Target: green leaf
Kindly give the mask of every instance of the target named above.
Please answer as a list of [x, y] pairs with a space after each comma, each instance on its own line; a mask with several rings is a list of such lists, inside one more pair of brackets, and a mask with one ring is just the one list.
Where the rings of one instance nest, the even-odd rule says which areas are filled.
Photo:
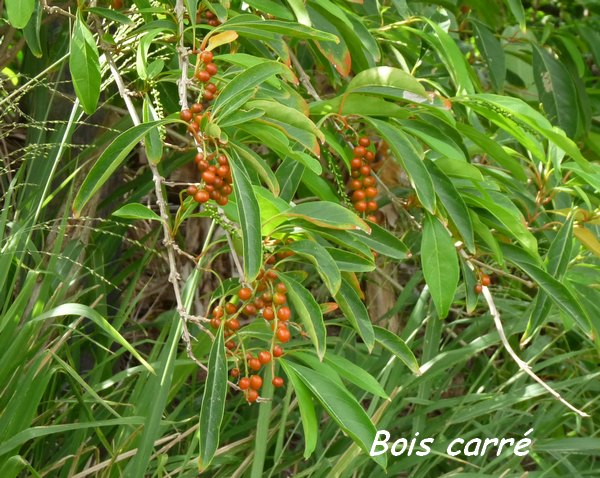
[[280, 274], [279, 277], [286, 286], [288, 290], [288, 295], [295, 309], [298, 313], [305, 329], [312, 341], [318, 356], [322, 360], [326, 351], [326, 330], [321, 309], [311, 293], [305, 287], [290, 276], [285, 274]]
[[130, 25], [134, 24], [132, 19], [126, 15], [116, 10], [100, 7], [89, 7], [87, 11], [121, 24]]
[[124, 218], [128, 219], [151, 220], [161, 221], [161, 217], [153, 211], [147, 207], [141, 204], [137, 203], [131, 203], [123, 206], [116, 211], [112, 213], [115, 216]]
[[440, 318], [444, 318], [447, 316], [455, 294], [459, 278], [459, 264], [454, 241], [440, 221], [434, 216], [426, 215], [424, 223], [421, 245], [421, 258], [424, 276], [431, 293], [434, 304]]
[[5, 0], [5, 2], [8, 19], [11, 24], [14, 28], [21, 29], [25, 27], [29, 21], [35, 9], [36, 0]]
[[[162, 158], [163, 152], [163, 143], [161, 137], [159, 128], [155, 127], [149, 131], [144, 140], [145, 149], [149, 161], [154, 164], [158, 164]], [[158, 119], [152, 105], [150, 98], [146, 95], [144, 96], [143, 111], [143, 119], [144, 123], [149, 123]]]
[[199, 421], [199, 468], [201, 472], [207, 469], [211, 462], [218, 447], [221, 425], [224, 414], [227, 391], [227, 363], [226, 359], [222, 324], [217, 333], [210, 352], [208, 364], [208, 374], [205, 382]]
[[250, 148], [241, 143], [232, 142], [229, 144], [236, 150], [244, 164], [251, 167], [255, 171], [268, 187], [274, 196], [279, 196], [280, 188], [277, 178], [275, 174], [266, 162], [266, 161]]
[[369, 351], [371, 351], [374, 345], [374, 336], [373, 327], [367, 309], [357, 293], [346, 279], [342, 279], [342, 283], [339, 292], [333, 297], [341, 310], [352, 326], [363, 340]]
[[233, 187], [235, 194], [237, 209], [242, 231], [243, 258], [245, 279], [246, 282], [252, 282], [257, 276], [262, 266], [262, 241], [260, 212], [258, 202], [253, 190], [252, 184], [248, 176], [243, 164], [236, 155], [231, 155], [230, 159], [233, 178]]
[[376, 342], [396, 356], [416, 375], [420, 375], [421, 373], [419, 365], [412, 351], [400, 337], [386, 329], [378, 326], [373, 326], [374, 334]]
[[585, 311], [569, 289], [556, 279], [532, 262], [523, 259], [522, 252], [515, 247], [504, 243], [501, 247], [506, 259], [511, 261], [533, 279], [559, 308], [566, 314], [574, 320], [585, 333], [591, 334], [591, 322]]
[[411, 254], [408, 248], [399, 238], [380, 226], [370, 221], [366, 221], [371, 230], [370, 234], [361, 230], [354, 230], [349, 232], [358, 238], [361, 242], [365, 244], [371, 249], [390, 258], [401, 260], [411, 256]]
[[[563, 225], [554, 238], [546, 255], [548, 273], [560, 281], [564, 277], [571, 257], [573, 242], [573, 218], [571, 217]], [[535, 334], [543, 323], [550, 309], [550, 302], [546, 293], [541, 289], [537, 295], [533, 306], [533, 310], [528, 322], [527, 327], [520, 342], [523, 343]]]
[[[285, 363], [286, 370], [292, 370], [311, 391], [334, 421], [355, 441], [365, 453], [369, 453], [376, 431], [375, 427], [366, 413], [353, 395], [345, 388], [334, 381], [330, 381], [329, 377], [317, 371], [284, 359], [280, 359], [281, 364]], [[371, 458], [382, 467], [386, 467], [386, 455], [381, 455]]]
[[80, 188], [73, 202], [73, 211], [75, 216], [79, 216], [84, 206], [103, 185], [116, 170], [126, 158], [134, 147], [149, 131], [158, 126], [181, 121], [174, 118], [169, 118], [149, 123], [144, 123], [133, 127], [119, 135], [105, 150], [100, 156], [89, 171]]
[[318, 424], [314, 406], [311, 393], [308, 388], [293, 369], [289, 367], [286, 360], [282, 359], [279, 362], [283, 368], [295, 392], [297, 398], [304, 435], [305, 446], [304, 449], [304, 458], [307, 459], [314, 451], [316, 447], [318, 432]]
[[320, 226], [333, 229], [352, 230], [362, 230], [368, 233], [370, 229], [369, 225], [354, 213], [337, 203], [325, 201], [307, 202], [296, 205], [283, 213], [287, 217], [299, 217], [307, 221]]
[[50, 318], [75, 315], [85, 317], [92, 321], [106, 333], [113, 340], [123, 347], [130, 353], [151, 373], [155, 374], [154, 369], [120, 333], [101, 315], [96, 311], [90, 307], [82, 304], [72, 303], [67, 303], [59, 306], [49, 311], [36, 316], [31, 320], [39, 321], [43, 321]]
[[357, 74], [349, 83], [344, 96], [354, 93], [365, 93], [392, 98], [396, 100], [407, 100], [414, 101], [414, 94], [425, 99], [428, 96], [426, 90], [416, 78], [400, 69], [386, 66], [382, 66], [368, 69]]
[[474, 231], [469, 212], [465, 203], [460, 194], [451, 181], [442, 171], [438, 169], [436, 164], [430, 161], [426, 160], [426, 165], [432, 177], [438, 196], [461, 235], [467, 248], [471, 253], [475, 253]]
[[525, 31], [526, 27], [525, 11], [521, 0], [504, 0], [504, 2], [507, 6], [516, 20], [519, 24], [521, 30]]
[[265, 20], [251, 14], [242, 14], [228, 20], [227, 22], [212, 31], [234, 30], [240, 34], [246, 32], [257, 33], [270, 32], [301, 39], [320, 40], [338, 42], [339, 40], [336, 36], [301, 24], [271, 19]]
[[349, 382], [374, 395], [387, 399], [388, 395], [380, 384], [372, 375], [362, 368], [342, 356], [331, 353], [328, 353], [325, 358], [325, 363], [329, 365], [343, 378]]
[[341, 276], [340, 271], [337, 265], [326, 249], [315, 241], [305, 240], [298, 240], [285, 247], [293, 251], [300, 256], [310, 261], [314, 266], [332, 295], [337, 293], [341, 284]]
[[331, 248], [327, 247], [326, 249], [329, 253], [336, 263], [340, 271], [353, 272], [369, 272], [375, 269], [375, 264], [371, 258], [366, 258], [363, 256], [351, 252], [336, 248]]
[[533, 67], [535, 80], [538, 91], [539, 98], [550, 121], [563, 129], [569, 137], [573, 137], [576, 133], [579, 115], [576, 90], [574, 84], [566, 67], [552, 56], [545, 49], [533, 44]]
[[506, 64], [504, 51], [499, 41], [491, 30], [484, 24], [470, 17], [470, 22], [473, 28], [476, 43], [478, 48], [488, 67], [490, 78], [495, 90], [502, 91], [506, 75]]
[[100, 94], [101, 76], [98, 50], [94, 38], [79, 14], [75, 21], [75, 26], [71, 40], [71, 44], [69, 64], [73, 85], [76, 93], [82, 105], [84, 111], [89, 115], [95, 112]]
[[315, 41], [316, 46], [323, 55], [331, 64], [336, 71], [343, 77], [347, 77], [350, 73], [352, 66], [352, 57], [347, 44], [340, 30], [326, 17], [319, 11], [311, 6], [308, 6], [308, 11], [310, 18], [312, 24], [321, 31], [326, 31], [339, 40], [335, 42], [329, 41]]
[[221, 91], [215, 100], [213, 106], [213, 114], [216, 118], [219, 114], [223, 116], [234, 110], [233, 104], [236, 97], [241, 94], [251, 91], [263, 82], [277, 74], [284, 76], [289, 75], [290, 71], [284, 64], [274, 61], [269, 60], [252, 66], [233, 78]]
[[365, 118], [380, 134], [390, 147], [394, 154], [394, 158], [408, 174], [413, 185], [420, 202], [429, 212], [434, 213], [436, 208], [435, 193], [433, 182], [422, 159], [412, 143], [401, 130], [387, 122], [371, 118]]
[[36, 58], [41, 58], [43, 54], [40, 38], [40, 31], [41, 27], [43, 10], [40, 2], [36, 2], [35, 10], [29, 21], [23, 30], [23, 35], [31, 51]]

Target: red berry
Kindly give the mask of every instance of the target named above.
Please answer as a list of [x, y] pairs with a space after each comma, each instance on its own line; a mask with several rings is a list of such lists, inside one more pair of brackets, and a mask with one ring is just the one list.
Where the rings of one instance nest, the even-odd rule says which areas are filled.
[[228, 159], [225, 155], [222, 154], [218, 156], [217, 160], [218, 164], [223, 165], [227, 165], [229, 164]]
[[257, 311], [256, 307], [252, 304], [247, 304], [244, 309], [244, 313], [248, 316], [251, 316], [256, 315]]
[[213, 93], [209, 91], [204, 91], [203, 96], [203, 98], [207, 101], [211, 101], [214, 97]]
[[188, 185], [187, 191], [186, 189], [187, 194], [191, 196], [195, 195], [198, 191], [197, 187], [192, 185], [190, 185], [189, 187]]
[[262, 387], [263, 381], [261, 377], [257, 375], [252, 375], [250, 378], [250, 388], [257, 391]]
[[362, 181], [362, 184], [365, 188], [375, 186], [376, 182], [376, 181], [375, 177], [368, 175], [370, 176], [366, 176]]
[[198, 114], [202, 112], [203, 108], [202, 104], [198, 103], [194, 103], [192, 106], [192, 111], [194, 114]]
[[361, 213], [366, 211], [367, 209], [367, 203], [363, 200], [362, 200], [355, 203], [354, 206], [357, 212]]
[[284, 379], [281, 377], [274, 377], [272, 381], [273, 386], [277, 388], [281, 388], [284, 384]]
[[252, 295], [252, 292], [250, 288], [245, 287], [245, 288], [240, 289], [238, 292], [238, 296], [242, 301], [246, 301], [250, 299]]
[[238, 368], [234, 368], [230, 371], [230, 375], [235, 378], [239, 376], [240, 372]]
[[273, 303], [275, 303], [277, 305], [284, 305], [287, 300], [286, 295], [279, 292], [278, 292], [273, 295]]
[[365, 199], [366, 195], [365, 191], [361, 189], [354, 191], [353, 195], [352, 196], [352, 201], [354, 202], [361, 201]]
[[196, 77], [198, 80], [199, 81], [205, 83], [210, 81], [211, 77], [210, 73], [208, 71], [204, 70], [201, 70], [197, 72]]
[[235, 331], [239, 330], [241, 326], [241, 325], [238, 319], [231, 319], [226, 322], [226, 325], [230, 330]]
[[361, 158], [353, 158], [350, 163], [350, 165], [351, 169], [356, 170], [357, 170], [362, 166], [363, 162]]
[[253, 403], [256, 402], [259, 396], [257, 391], [252, 389], [249, 389], [246, 394], [246, 398], [249, 403]]
[[210, 51], [205, 51], [207, 50], [200, 52], [200, 59], [203, 63], [207, 64], [212, 62], [214, 56], [212, 52]]
[[209, 193], [205, 190], [199, 190], [194, 196], [194, 201], [200, 203], [206, 203], [210, 198], [210, 197]]
[[284, 353], [284, 352], [283, 348], [279, 345], [275, 345], [273, 348], [273, 356], [279, 358], [277, 357], [281, 357]]
[[262, 298], [265, 303], [272, 303], [273, 299], [273, 297], [271, 293], [270, 292], [266, 292], [262, 294]]
[[248, 360], [248, 365], [252, 370], [256, 371], [260, 370], [261, 366], [261, 364], [257, 358], [250, 358], [252, 359]]
[[217, 306], [213, 309], [212, 313], [213, 317], [218, 318], [220, 318], [224, 315], [224, 311], [222, 307], [221, 306]]
[[363, 157], [364, 156], [366, 152], [366, 148], [363, 146], [356, 146], [353, 150], [354, 155], [359, 157]]
[[[235, 347], [236, 346], [234, 341], [232, 340], [228, 340], [225, 345], [228, 350], [233, 350]], [[231, 334], [230, 331], [229, 334]]]
[[183, 121], [188, 122], [189, 122], [192, 120], [193, 116], [192, 111], [191, 113], [190, 109], [185, 109], [180, 112], [180, 117]]
[[373, 212], [377, 211], [378, 207], [378, 205], [376, 201], [368, 201], [367, 204], [367, 211], [369, 212]]
[[207, 170], [203, 172], [201, 178], [202, 176], [203, 181], [208, 184], [213, 184], [215, 180], [215, 176], [216, 177], [214, 173], [208, 170]]
[[[267, 271], [266, 274], [267, 279], [272, 280], [276, 279], [277, 277], [277, 272], [275, 269], [271, 269]], [[268, 260], [267, 259], [267, 263], [274, 263], [276, 259], [275, 258], [274, 256], [270, 256]]]
[[374, 198], [376, 197], [378, 193], [377, 188], [370, 186], [365, 189], [365, 193], [367, 198]]
[[362, 136], [359, 140], [359, 145], [365, 147], [365, 148], [369, 146], [370, 144], [371, 143], [369, 138]]
[[277, 283], [275, 288], [278, 293], [282, 294], [286, 294], [287, 292], [287, 288], [285, 284], [281, 282]]
[[237, 309], [236, 305], [230, 302], [228, 302], [225, 306], [225, 310], [227, 314], [234, 314], [237, 310]]
[[290, 319], [291, 315], [291, 311], [289, 307], [285, 306], [280, 308], [277, 312], [277, 316], [279, 320], [286, 321]]
[[217, 175], [223, 178], [224, 177], [225, 177], [229, 174], [230, 170], [230, 167], [227, 165], [220, 165], [217, 169]]
[[370, 175], [371, 171], [371, 168], [367, 165], [363, 165], [362, 167], [361, 165], [360, 171], [359, 169], [361, 175], [366, 176]]
[[208, 63], [207, 65], [206, 63], [205, 69], [211, 76], [215, 75], [218, 71], [218, 68], [216, 64], [212, 63]]
[[362, 186], [362, 185], [361, 181], [357, 179], [354, 179], [349, 182], [349, 188], [352, 190], [357, 190], [361, 188]]
[[291, 338], [291, 334], [289, 330], [285, 327], [280, 326], [277, 330], [276, 334], [279, 341], [283, 343], [287, 343], [290, 339]]
[[482, 292], [483, 288], [484, 287], [480, 284], [476, 284], [474, 287], [474, 290], [476, 294], [480, 294]]
[[244, 377], [240, 379], [238, 386], [243, 390], [247, 390], [250, 386], [250, 379], [246, 377]]
[[205, 89], [206, 91], [210, 91], [212, 94], [216, 93], [217, 89], [216, 85], [213, 83], [207, 83], [209, 84], [205, 85]]
[[260, 363], [264, 365], [270, 362], [271, 360], [271, 353], [267, 351], [261, 351], [258, 355], [258, 359]]
[[489, 287], [491, 283], [491, 280], [489, 276], [490, 275], [484, 274], [481, 277], [481, 284], [486, 287]]
[[262, 314], [265, 319], [269, 321], [273, 320], [275, 315], [273, 309], [270, 307], [265, 307], [263, 310]]
[[375, 159], [375, 155], [373, 152], [369, 151], [368, 150], [365, 154], [365, 159], [367, 162], [371, 162]]
[[215, 329], [217, 329], [219, 328], [221, 324], [221, 320], [218, 318], [212, 318], [210, 321], [211, 326]]

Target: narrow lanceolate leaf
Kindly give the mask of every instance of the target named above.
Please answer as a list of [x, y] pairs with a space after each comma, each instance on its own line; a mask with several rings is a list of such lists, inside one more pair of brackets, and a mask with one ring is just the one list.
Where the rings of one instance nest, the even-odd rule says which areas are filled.
[[579, 226], [574, 229], [574, 234], [577, 239], [591, 252], [598, 257], [600, 257], [600, 242], [596, 236], [591, 230], [584, 226]]
[[533, 70], [539, 97], [551, 122], [564, 130], [570, 138], [576, 133], [579, 114], [576, 90], [569, 73], [565, 66], [544, 49], [534, 44], [533, 49]]
[[422, 159], [411, 142], [401, 130], [393, 126], [388, 122], [370, 118], [365, 118], [374, 128], [378, 130], [382, 138], [387, 142], [394, 154], [394, 159], [399, 162], [408, 175], [415, 188], [418, 197], [420, 202], [429, 212], [434, 213], [436, 205], [435, 192], [433, 182], [426, 168]]
[[348, 209], [336, 203], [325, 201], [307, 202], [299, 204], [284, 212], [284, 215], [291, 217], [298, 217], [322, 227], [336, 229], [362, 230], [368, 233], [370, 232], [370, 226], [355, 214]]
[[287, 362], [283, 359], [279, 361], [286, 374], [290, 383], [293, 388], [297, 398], [304, 435], [305, 446], [304, 449], [304, 458], [307, 458], [315, 451], [318, 433], [318, 424], [311, 392], [308, 388], [292, 368], [287, 366]]
[[208, 366], [208, 371], [201, 408], [199, 426], [199, 471], [205, 470], [210, 464], [218, 447], [221, 424], [224, 413], [227, 390], [227, 363], [226, 359], [222, 325], [217, 333], [210, 352]]
[[448, 213], [452, 221], [460, 233], [467, 248], [471, 253], [475, 253], [474, 231], [468, 208], [465, 203], [460, 194], [452, 182], [437, 166], [434, 162], [426, 160], [425, 163], [432, 177], [438, 196]]
[[371, 229], [370, 234], [359, 230], [351, 231], [350, 233], [356, 236], [361, 242], [365, 244], [371, 249], [390, 258], [401, 260], [411, 255], [410, 251], [403, 241], [396, 236], [385, 229], [370, 221], [366, 221]]
[[355, 290], [346, 279], [342, 279], [342, 283], [339, 292], [333, 297], [341, 310], [359, 335], [363, 340], [369, 351], [371, 351], [375, 343], [373, 327], [366, 308], [364, 304]]
[[525, 11], [521, 0], [504, 0], [504, 2], [507, 6], [510, 11], [519, 24], [520, 28], [524, 31], [526, 27]]
[[155, 220], [159, 221], [161, 220], [160, 216], [153, 211], [147, 207], [141, 204], [137, 203], [131, 203], [123, 206], [113, 213], [113, 215], [119, 217], [128, 219], [149, 220]]
[[85, 317], [92, 321], [116, 342], [126, 349], [130, 353], [149, 371], [154, 374], [155, 372], [153, 368], [121, 334], [101, 315], [96, 311], [90, 307], [82, 304], [72, 303], [67, 303], [59, 306], [34, 318], [35, 321], [42, 321], [51, 318], [65, 316], [78, 316]]
[[299, 240], [286, 247], [307, 260], [313, 264], [332, 295], [337, 293], [341, 284], [341, 273], [336, 263], [326, 249], [316, 242], [308, 240]]
[[149, 131], [158, 126], [170, 123], [179, 122], [180, 120], [171, 118], [153, 122], [141, 124], [133, 127], [121, 134], [108, 146], [95, 163], [84, 180], [73, 202], [73, 211], [76, 216], [80, 214], [82, 209], [93, 196], [104, 184], [126, 158], [137, 143], [139, 143]]
[[286, 286], [288, 290], [288, 295], [295, 310], [298, 314], [306, 332], [310, 338], [320, 359], [323, 359], [326, 349], [326, 330], [321, 309], [311, 293], [301, 284], [289, 276], [284, 274], [280, 274], [280, 278]]
[[331, 353], [328, 353], [325, 359], [325, 363], [329, 365], [345, 380], [356, 385], [362, 389], [377, 396], [388, 399], [388, 395], [383, 388], [375, 378], [363, 368], [342, 356]]
[[253, 281], [258, 274], [262, 265], [262, 242], [261, 225], [259, 204], [244, 166], [238, 156], [234, 154], [230, 158], [232, 168], [233, 184], [236, 200], [238, 215], [242, 231], [243, 258], [245, 279], [248, 282]]
[[[552, 242], [546, 256], [547, 268], [548, 273], [560, 281], [566, 272], [571, 257], [573, 242], [573, 218], [569, 218], [558, 232]], [[536, 334], [543, 323], [551, 307], [551, 301], [542, 288], [537, 295], [533, 307], [533, 311], [531, 315], [525, 332], [520, 343], [524, 343], [535, 334]]]
[[502, 90], [506, 76], [506, 64], [504, 51], [499, 41], [491, 30], [485, 24], [471, 18], [470, 22], [473, 28], [474, 33], [477, 46], [488, 67], [491, 83], [497, 91]]
[[[353, 395], [336, 381], [317, 371], [284, 359], [280, 359], [281, 364], [285, 363], [286, 370], [292, 370], [309, 389], [331, 417], [340, 427], [364, 452], [368, 454], [377, 431], [371, 420]], [[370, 457], [384, 469], [386, 465], [386, 454]]]
[[373, 326], [376, 342], [389, 351], [402, 361], [415, 375], [420, 375], [421, 373], [419, 365], [412, 351], [400, 337], [386, 329], [378, 326]]
[[35, 0], [5, 0], [8, 19], [11, 25], [15, 28], [21, 29], [26, 26], [34, 11], [36, 2]]
[[76, 93], [82, 105], [83, 109], [87, 114], [91, 114], [95, 112], [100, 94], [101, 75], [98, 50], [92, 34], [79, 14], [75, 21], [75, 25], [71, 41], [70, 57], [69, 64], [73, 85]]
[[213, 107], [214, 115], [220, 114], [225, 115], [229, 110], [229, 105], [233, 103], [237, 95], [241, 92], [245, 92], [251, 90], [270, 78], [277, 74], [282, 75], [289, 75], [290, 71], [286, 66], [281, 63], [274, 61], [264, 61], [245, 70], [234, 78], [222, 89], [214, 103]]
[[562, 311], [579, 325], [583, 331], [589, 334], [591, 330], [591, 322], [585, 311], [577, 300], [568, 288], [541, 268], [536, 266], [531, 262], [523, 259], [522, 255], [516, 247], [506, 244], [501, 246], [504, 254], [505, 258], [511, 261], [533, 279], [539, 286]]
[[[149, 131], [144, 140], [145, 149], [149, 161], [154, 164], [158, 164], [162, 158], [163, 152], [163, 145], [159, 128], [158, 126]], [[143, 119], [144, 123], [149, 123], [158, 119], [148, 95], [145, 94], [143, 106]]]
[[230, 30], [232, 31], [227, 31], [219, 33], [210, 37], [208, 41], [208, 45], [206, 50], [210, 51], [222, 45], [230, 43], [234, 41], [238, 38], [238, 34], [234, 31]]
[[426, 214], [421, 244], [421, 258], [424, 276], [429, 289], [436, 309], [440, 318], [444, 318], [447, 316], [455, 294], [459, 278], [459, 264], [454, 242], [448, 232], [437, 218]]

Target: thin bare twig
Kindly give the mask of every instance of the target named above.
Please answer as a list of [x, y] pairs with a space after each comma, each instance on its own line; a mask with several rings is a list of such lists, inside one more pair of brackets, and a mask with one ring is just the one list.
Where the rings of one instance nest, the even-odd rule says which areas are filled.
[[[495, 326], [498, 332], [501, 342], [511, 357], [520, 369], [528, 375], [538, 383], [549, 393], [568, 408], [582, 417], [588, 417], [591, 416], [573, 406], [558, 393], [533, 372], [528, 364], [519, 357], [511, 346], [506, 336], [501, 320], [500, 315], [497, 309], [492, 295], [488, 287], [482, 285], [482, 292], [494, 321]], [[469, 268], [474, 271], [475, 267], [464, 250], [460, 249], [460, 253], [464, 257]]]

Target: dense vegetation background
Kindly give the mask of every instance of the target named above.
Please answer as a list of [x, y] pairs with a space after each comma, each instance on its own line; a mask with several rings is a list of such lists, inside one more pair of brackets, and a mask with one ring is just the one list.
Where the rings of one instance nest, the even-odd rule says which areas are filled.
[[[441, 0], [436, 2], [353, 0], [156, 0], [70, 1], [0, 0], [0, 189], [0, 476], [85, 477], [202, 476], [385, 476], [436, 477], [599, 476], [598, 420], [600, 323], [599, 225], [600, 155], [600, 1]], [[532, 444], [526, 457], [511, 453], [449, 456], [445, 447], [453, 438], [522, 437], [530, 428]], [[434, 437], [430, 455], [368, 456], [377, 429], [387, 429], [393, 438]]]

